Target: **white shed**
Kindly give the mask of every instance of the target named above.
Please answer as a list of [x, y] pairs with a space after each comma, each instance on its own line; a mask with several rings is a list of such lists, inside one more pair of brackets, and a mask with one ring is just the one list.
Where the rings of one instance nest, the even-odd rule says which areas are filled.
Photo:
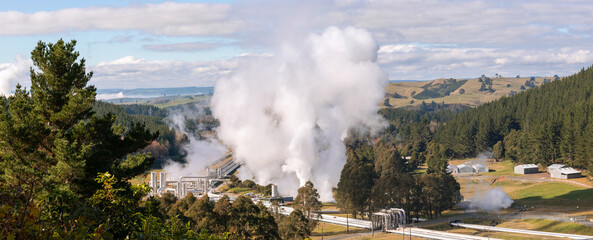
[[581, 172], [574, 169], [570, 167], [562, 167], [564, 168], [553, 169], [551, 172], [551, 177], [555, 178], [564, 179], [580, 178], [581, 176]]
[[458, 173], [474, 173], [475, 171], [475, 170], [471, 165], [467, 164], [462, 164], [457, 166], [458, 170]]
[[525, 174], [538, 173], [539, 171], [538, 166], [534, 164], [526, 164], [522, 165], [518, 165], [514, 167], [514, 173], [519, 174]]
[[488, 172], [489, 170], [489, 168], [484, 164], [476, 163], [478, 164], [473, 164], [472, 166], [475, 170], [475, 172], [479, 173], [484, 172]]
[[565, 165], [561, 164], [553, 164], [549, 166], [548, 165], [547, 172], [551, 174], [553, 170], [558, 169], [565, 167]]
[[459, 172], [459, 168], [458, 170], [457, 166], [449, 164], [448, 163], [447, 169], [447, 173], [457, 173]]

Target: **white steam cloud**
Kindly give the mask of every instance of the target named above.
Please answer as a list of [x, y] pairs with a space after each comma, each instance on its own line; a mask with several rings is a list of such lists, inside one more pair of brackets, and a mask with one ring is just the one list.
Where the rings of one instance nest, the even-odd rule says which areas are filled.
[[[203, 106], [197, 106], [199, 111], [183, 110], [178, 110], [169, 114], [169, 119], [173, 128], [178, 132], [184, 134], [188, 137], [189, 143], [182, 148], [187, 154], [186, 158], [187, 163], [183, 164], [171, 161], [167, 161], [163, 169], [167, 174], [167, 179], [176, 179], [182, 176], [202, 176], [205, 174], [204, 170], [210, 165], [223, 156], [228, 149], [217, 140], [213, 138], [209, 137], [202, 139], [194, 132], [189, 132], [186, 126], [186, 119], [195, 120], [204, 116], [204, 110]], [[198, 126], [198, 130], [203, 127]]]
[[123, 92], [118, 92], [120, 93], [110, 93], [98, 94], [96, 95], [96, 99], [101, 100], [105, 100], [116, 99], [123, 98], [125, 97]]
[[259, 184], [278, 183], [281, 194], [295, 195], [299, 186], [310, 180], [314, 183], [324, 201], [333, 199], [331, 188], [336, 186], [346, 158], [343, 141], [349, 129], [361, 127], [375, 131], [384, 127], [386, 122], [376, 113], [388, 78], [376, 62], [378, 46], [372, 35], [366, 30], [351, 27], [343, 29], [331, 27], [319, 34], [311, 34], [301, 45], [285, 43], [273, 57], [254, 58], [244, 62], [228, 77], [219, 80], [216, 85], [212, 103], [214, 117], [219, 119], [221, 125], [217, 130], [219, 139], [232, 148], [236, 159], [246, 164], [239, 170], [242, 176], [252, 176]]
[[507, 208], [512, 205], [513, 201], [502, 189], [498, 188], [493, 188], [486, 191], [482, 190], [483, 191], [476, 191], [470, 200], [469, 207], [473, 209], [479, 209], [483, 211], [490, 212], [495, 212], [501, 209]]
[[[475, 189], [474, 193], [470, 199], [468, 207], [471, 209], [479, 209], [485, 212], [496, 212], [502, 209], [510, 207], [514, 201], [500, 188], [494, 188], [487, 183], [482, 182], [473, 187], [469, 187]], [[475, 159], [474, 159], [465, 163], [470, 165], [477, 164], [487, 164], [488, 159], [492, 159], [492, 152], [486, 151], [478, 154]]]
[[19, 80], [23, 80], [25, 78], [29, 68], [32, 64], [31, 60], [26, 59], [17, 54], [15, 63], [10, 63], [0, 64], [0, 96], [5, 95], [3, 96], [8, 96], [12, 94], [11, 92]]

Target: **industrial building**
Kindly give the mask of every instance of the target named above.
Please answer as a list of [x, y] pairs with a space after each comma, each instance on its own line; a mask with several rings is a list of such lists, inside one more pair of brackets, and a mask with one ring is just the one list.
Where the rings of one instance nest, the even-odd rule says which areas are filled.
[[547, 172], [551, 174], [552, 171], [558, 169], [565, 167], [565, 165], [561, 164], [553, 164], [549, 166], [548, 165]]
[[465, 163], [457, 166], [458, 170], [458, 173], [474, 173], [475, 171], [475, 169], [470, 165]]
[[448, 163], [447, 169], [447, 173], [458, 173], [459, 170], [458, 170], [457, 166], [449, 164]]
[[514, 173], [517, 174], [527, 174], [538, 173], [539, 171], [538, 166], [534, 164], [525, 164], [521, 165], [518, 165], [514, 167]]
[[552, 178], [566, 179], [579, 178], [581, 177], [581, 172], [574, 169], [575, 168], [567, 167], [563, 167], [561, 168], [553, 168], [550, 173]]
[[473, 164], [472, 167], [472, 169], [473, 167], [476, 173], [488, 172], [489, 170], [488, 166], [487, 166], [484, 164], [476, 163], [478, 164]]
[[[211, 191], [216, 185], [226, 181], [225, 179], [229, 177], [237, 169], [241, 166], [241, 163], [235, 161], [232, 157], [232, 153], [227, 153], [226, 155], [217, 160], [213, 166], [216, 165], [213, 169], [208, 168], [204, 171], [191, 176], [181, 176], [178, 180], [170, 178], [166, 172], [151, 172], [149, 185], [151, 189], [151, 196], [160, 196], [165, 193], [171, 193], [179, 198], [183, 198], [188, 194], [192, 194], [198, 197], [206, 194], [213, 198], [221, 197]], [[275, 193], [277, 194], [277, 189], [275, 189]]]

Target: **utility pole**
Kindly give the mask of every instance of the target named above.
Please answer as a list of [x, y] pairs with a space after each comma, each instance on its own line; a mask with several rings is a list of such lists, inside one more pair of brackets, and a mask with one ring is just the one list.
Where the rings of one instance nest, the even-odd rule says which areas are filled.
[[349, 221], [348, 218], [349, 214], [347, 211], [347, 233], [349, 233]]

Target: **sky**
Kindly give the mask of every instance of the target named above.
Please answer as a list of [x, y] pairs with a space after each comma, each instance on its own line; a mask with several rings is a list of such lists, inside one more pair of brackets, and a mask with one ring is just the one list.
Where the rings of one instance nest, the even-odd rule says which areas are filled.
[[274, 55], [285, 42], [299, 42], [311, 33], [318, 33], [331, 26], [342, 28], [352, 26], [369, 30], [380, 46], [377, 60], [391, 80], [429, 80], [439, 78], [469, 78], [499, 74], [503, 76], [566, 76], [593, 64], [593, 18], [589, 16], [593, 9], [593, 0], [534, 1], [504, 0], [491, 1], [459, 0], [413, 0], [407, 1], [343, 0], [227, 1], [91, 0], [71, 0], [57, 1], [35, 0], [0, 0], [0, 85], [12, 88], [18, 83], [29, 86], [28, 71], [31, 64], [30, 53], [39, 41], [54, 42], [60, 39], [77, 41], [76, 48], [86, 60], [87, 69], [95, 74], [90, 83], [101, 89], [114, 88], [126, 89], [195, 86], [214, 86], [217, 80], [231, 73], [241, 61], [248, 61], [250, 57]]

